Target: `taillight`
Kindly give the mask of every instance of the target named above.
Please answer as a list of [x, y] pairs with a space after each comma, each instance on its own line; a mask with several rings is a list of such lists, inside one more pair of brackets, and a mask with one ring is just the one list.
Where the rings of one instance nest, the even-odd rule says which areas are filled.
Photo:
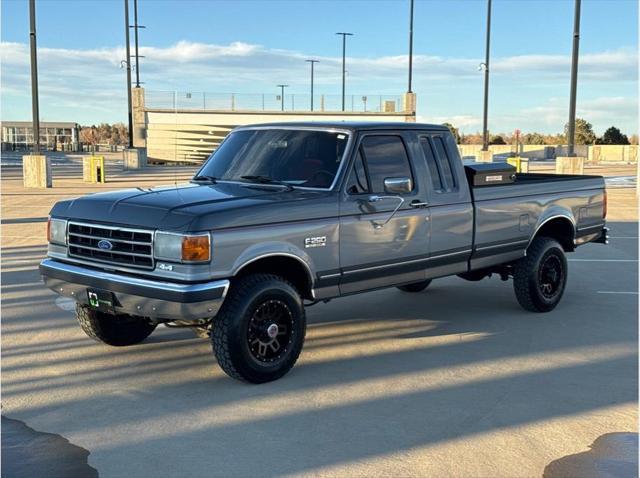
[[605, 188], [604, 192], [603, 203], [603, 219], [606, 219], [607, 213], [607, 206], [608, 200], [607, 195], [607, 191]]

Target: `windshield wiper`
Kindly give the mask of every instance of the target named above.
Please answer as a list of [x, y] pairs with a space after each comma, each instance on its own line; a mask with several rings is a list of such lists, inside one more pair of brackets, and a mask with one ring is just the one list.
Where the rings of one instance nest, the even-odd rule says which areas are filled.
[[250, 181], [258, 183], [280, 185], [286, 187], [290, 191], [294, 190], [294, 187], [290, 184], [284, 181], [277, 180], [266, 176], [260, 175], [245, 175], [240, 178]]
[[198, 175], [193, 178], [192, 177], [192, 181], [207, 181], [213, 184], [216, 184], [218, 179], [217, 177], [206, 175]]

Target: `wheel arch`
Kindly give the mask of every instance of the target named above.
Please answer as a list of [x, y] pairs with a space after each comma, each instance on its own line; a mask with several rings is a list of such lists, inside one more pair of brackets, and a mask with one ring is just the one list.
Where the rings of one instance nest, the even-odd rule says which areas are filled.
[[527, 246], [527, 249], [536, 237], [549, 237], [558, 241], [562, 246], [565, 252], [570, 252], [575, 250], [575, 246], [576, 228], [575, 223], [572, 217], [566, 214], [555, 214], [541, 221], [535, 230]]
[[232, 278], [236, 278], [255, 273], [267, 273], [277, 275], [290, 282], [298, 289], [303, 298], [313, 300], [313, 289], [314, 283], [311, 268], [304, 260], [295, 254], [284, 252], [273, 252], [259, 255], [244, 262], [237, 268]]

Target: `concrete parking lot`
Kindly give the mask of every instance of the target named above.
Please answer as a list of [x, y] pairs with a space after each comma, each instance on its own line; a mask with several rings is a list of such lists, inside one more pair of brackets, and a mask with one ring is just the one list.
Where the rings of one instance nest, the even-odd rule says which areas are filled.
[[[279, 381], [259, 386], [242, 384], [227, 377], [217, 366], [209, 344], [188, 331], [161, 327], [141, 345], [116, 349], [90, 341], [76, 325], [70, 303], [42, 287], [36, 267], [45, 253], [45, 221], [53, 201], [101, 189], [168, 184], [188, 178], [193, 168], [152, 168], [140, 173], [123, 172], [115, 162], [108, 170], [110, 182], [102, 187], [82, 184], [78, 165], [72, 162], [55, 166], [53, 190], [23, 190], [19, 167], [4, 166], [2, 175], [2, 415], [17, 422], [3, 425], [3, 468], [27, 476], [41, 464], [21, 442], [38, 449], [33, 439], [17, 440], [7, 449], [4, 434], [50, 433], [54, 448], [79, 447], [63, 455], [76, 476], [120, 477], [125, 476], [452, 476], [456, 477], [601, 476], [613, 470], [615, 476], [637, 475], [638, 321], [638, 223], [635, 189], [613, 187], [609, 193], [610, 246], [586, 245], [570, 256], [569, 286], [559, 307], [549, 314], [531, 314], [518, 307], [511, 284], [494, 277], [474, 284], [455, 277], [437, 280], [424, 293], [410, 294], [391, 289], [337, 300], [309, 308], [306, 347], [292, 372]], [[633, 176], [636, 167], [620, 165], [613, 175]]]

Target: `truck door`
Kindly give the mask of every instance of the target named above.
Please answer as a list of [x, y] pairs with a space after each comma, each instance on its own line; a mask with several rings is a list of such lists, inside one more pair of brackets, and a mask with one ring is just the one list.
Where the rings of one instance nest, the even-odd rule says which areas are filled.
[[402, 133], [376, 132], [361, 135], [341, 196], [340, 227], [340, 259], [341, 271], [340, 290], [342, 294], [392, 285], [419, 281], [425, 278], [425, 265], [429, 251], [429, 220], [426, 206], [426, 192], [416, 177], [415, 170], [410, 161], [405, 137]]
[[426, 274], [429, 278], [466, 272], [472, 248], [473, 238], [473, 206], [462, 162], [457, 151], [452, 135], [445, 131], [432, 132], [416, 133], [420, 152], [427, 166], [429, 181], [428, 194], [431, 228], [430, 257]]

